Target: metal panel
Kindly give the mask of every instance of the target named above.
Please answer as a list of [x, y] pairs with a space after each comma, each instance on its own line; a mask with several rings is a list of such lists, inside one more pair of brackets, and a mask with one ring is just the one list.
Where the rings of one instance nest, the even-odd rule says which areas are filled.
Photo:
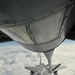
[[69, 0], [0, 0], [0, 25], [9, 24], [13, 24], [17, 25], [14, 23], [24, 22], [28, 22], [33, 21], [47, 15], [47, 14], [51, 14], [51, 13], [59, 10], [63, 7], [67, 5], [69, 2]]
[[46, 43], [51, 41], [54, 40], [60, 36], [58, 35], [60, 31], [61, 26], [61, 22], [63, 21], [59, 20], [63, 17], [62, 16], [63, 11], [62, 11], [60, 12], [59, 12], [53, 15], [49, 16], [49, 17], [37, 22], [30, 24], [30, 29], [37, 43], [37, 44]]
[[25, 29], [25, 26], [21, 26], [23, 27], [18, 27], [6, 28], [1, 28], [1, 32], [2, 31], [8, 35], [14, 40], [21, 43], [28, 44], [33, 44], [33, 42], [30, 38]]

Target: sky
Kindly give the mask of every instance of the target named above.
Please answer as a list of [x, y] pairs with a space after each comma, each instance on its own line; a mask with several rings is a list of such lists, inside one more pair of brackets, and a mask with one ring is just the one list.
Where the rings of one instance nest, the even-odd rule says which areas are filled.
[[19, 45], [17, 42], [13, 41], [9, 42], [0, 43], [0, 47], [8, 46], [12, 46]]
[[70, 44], [75, 43], [75, 41], [73, 40], [66, 40], [62, 43], [65, 44]]
[[[16, 46], [21, 44], [16, 43], [18, 42], [12, 41], [10, 42], [0, 43], [0, 47], [12, 46], [15, 46], [16, 44]], [[75, 42], [75, 41], [70, 40], [66, 40], [61, 44], [74, 44]]]

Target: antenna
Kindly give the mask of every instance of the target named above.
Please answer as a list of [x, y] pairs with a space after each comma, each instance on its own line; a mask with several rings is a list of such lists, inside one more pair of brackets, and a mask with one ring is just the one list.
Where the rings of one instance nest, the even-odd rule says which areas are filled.
[[40, 66], [42, 62], [42, 58], [40, 53]]
[[39, 65], [41, 65], [42, 61], [41, 53], [39, 53], [36, 55], [40, 58], [39, 61]]

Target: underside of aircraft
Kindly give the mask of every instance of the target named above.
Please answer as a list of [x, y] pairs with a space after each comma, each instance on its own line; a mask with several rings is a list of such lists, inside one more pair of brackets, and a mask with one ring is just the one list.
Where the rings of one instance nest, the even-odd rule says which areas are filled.
[[13, 40], [17, 42], [23, 46], [23, 47], [28, 49], [29, 50], [36, 52], [43, 52], [47, 58], [50, 65], [51, 65], [51, 57], [53, 52], [55, 48], [61, 44], [65, 39], [75, 40], [75, 0], [0, 0], [0, 43], [4, 42], [13, 41]]

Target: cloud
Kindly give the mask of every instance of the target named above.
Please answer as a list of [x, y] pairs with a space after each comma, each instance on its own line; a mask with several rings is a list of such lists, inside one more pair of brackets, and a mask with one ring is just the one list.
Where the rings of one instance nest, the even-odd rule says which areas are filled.
[[[29, 50], [22, 48], [24, 47], [18, 46], [12, 46], [8, 47], [0, 47], [0, 75], [29, 75], [29, 71], [24, 68], [25, 66], [34, 65], [38, 65], [39, 63], [39, 54], [38, 54], [35, 52], [27, 51]], [[63, 74], [68, 75], [74, 75], [75, 69], [74, 65], [75, 67], [75, 52], [74, 48], [75, 50], [75, 45], [73, 44], [68, 44], [70, 45], [66, 44], [63, 44], [61, 45], [57, 48], [55, 49], [52, 59], [52, 64], [55, 64], [62, 63], [62, 65], [67, 66], [67, 68], [63, 70], [59, 71], [59, 75], [65, 75]], [[42, 54], [42, 63], [43, 61], [46, 65], [47, 64], [47, 60], [45, 56]]]

